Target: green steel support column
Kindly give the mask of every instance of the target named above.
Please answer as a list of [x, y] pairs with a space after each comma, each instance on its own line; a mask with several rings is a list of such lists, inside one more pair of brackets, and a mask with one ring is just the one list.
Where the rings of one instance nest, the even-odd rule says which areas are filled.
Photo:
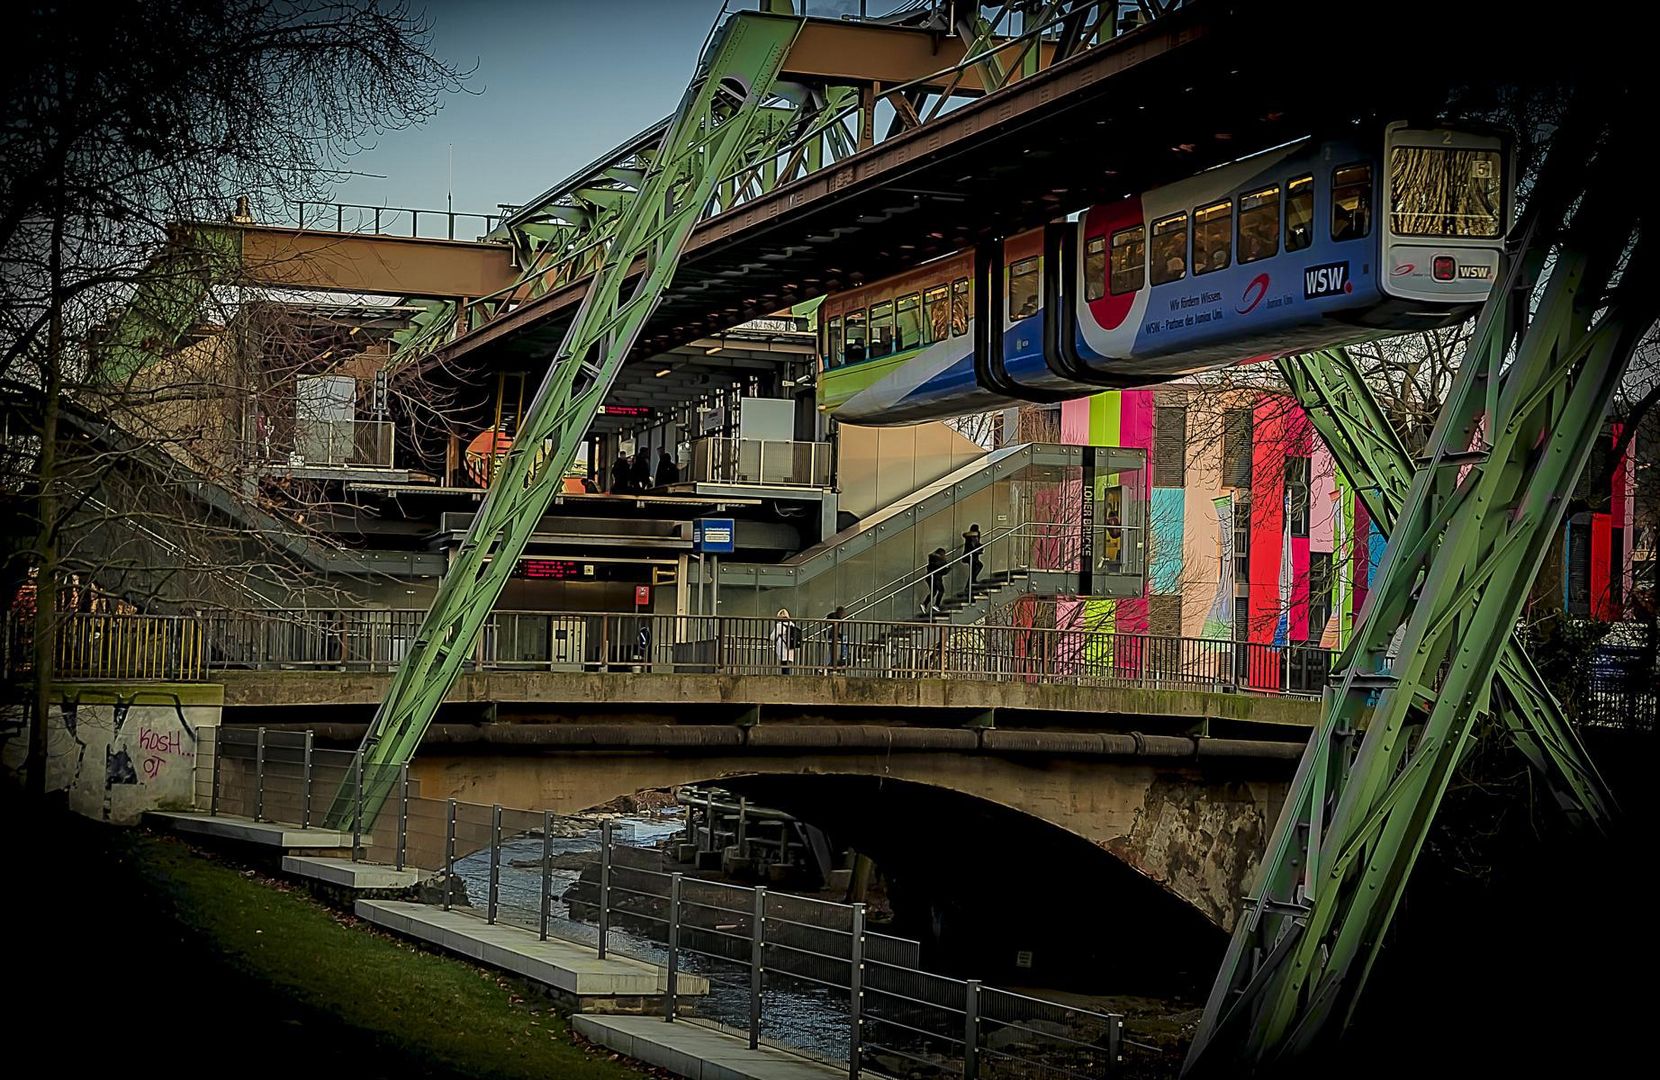
[[[797, 18], [746, 12], [732, 16], [714, 37], [635, 198], [630, 200], [598, 273], [539, 389], [413, 644], [401, 664], [363, 742], [366, 765], [377, 780], [366, 794], [366, 816], [372, 820], [387, 795], [387, 785], [377, 781], [412, 755], [478, 637], [479, 631], [640, 331], [671, 280], [686, 239], [723, 178], [740, 162], [783, 60], [802, 22]], [[630, 294], [623, 293], [632, 263], [643, 254], [648, 266]], [[338, 824], [349, 812], [349, 799], [337, 798], [328, 820]]]
[[1641, 232], [1640, 139], [1632, 131], [1598, 131], [1581, 117], [1623, 116], [1621, 109], [1589, 108], [1559, 128], [1544, 170], [1529, 197], [1529, 224], [1482, 316], [1429, 444], [1400, 507], [1382, 567], [1264, 855], [1259, 888], [1245, 903], [1185, 1067], [1186, 1075], [1237, 1076], [1280, 1069], [1333, 1042], [1349, 1019], [1444, 793], [1505, 664], [1511, 633], [1633, 349], [1660, 312], [1660, 278], [1655, 240]]
[[[1412, 481], [1411, 458], [1346, 351], [1334, 350], [1284, 358], [1276, 364], [1363, 502], [1371, 518], [1385, 535], [1391, 534]], [[1496, 675], [1503, 692], [1498, 711], [1522, 753], [1551, 786], [1560, 805], [1572, 815], [1580, 815], [1599, 828], [1605, 825], [1613, 809], [1612, 796], [1553, 698], [1513, 633]]]

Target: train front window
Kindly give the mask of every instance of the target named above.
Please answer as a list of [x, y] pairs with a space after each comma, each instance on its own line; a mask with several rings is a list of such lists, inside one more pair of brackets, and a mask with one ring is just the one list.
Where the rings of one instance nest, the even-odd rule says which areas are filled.
[[1285, 251], [1300, 251], [1314, 243], [1314, 176], [1300, 176], [1285, 186]]
[[1101, 300], [1106, 288], [1106, 241], [1104, 237], [1093, 237], [1087, 240], [1083, 268], [1085, 297], [1087, 301]]
[[1150, 281], [1156, 285], [1178, 280], [1185, 277], [1187, 269], [1186, 255], [1187, 243], [1187, 214], [1183, 212], [1156, 221], [1152, 224]]
[[863, 308], [845, 312], [845, 362], [854, 363], [866, 359], [867, 354], [866, 337], [866, 314]]
[[920, 298], [918, 293], [912, 293], [899, 298], [896, 305], [896, 326], [895, 351], [916, 348], [921, 342]]
[[960, 278], [953, 281], [951, 300], [951, 333], [952, 337], [964, 335], [968, 328], [970, 304], [970, 287], [968, 278]]
[[1225, 201], [1196, 209], [1194, 215], [1193, 260], [1195, 274], [1203, 274], [1223, 269], [1231, 264], [1233, 218], [1231, 201]]
[[923, 304], [924, 310], [923, 329], [925, 336], [925, 342], [930, 344], [945, 339], [949, 334], [950, 307], [948, 301], [948, 287], [942, 284], [928, 289], [923, 294]]
[[840, 316], [835, 316], [828, 319], [826, 335], [826, 365], [830, 368], [839, 367], [844, 361], [844, 355], [845, 343], [842, 334], [842, 324]]
[[1016, 262], [1010, 266], [1008, 288], [1008, 317], [1012, 320], [1024, 319], [1037, 313], [1039, 282], [1038, 273], [1038, 259], [1034, 257]]
[[1332, 216], [1331, 239], [1338, 242], [1362, 238], [1369, 235], [1371, 222], [1372, 184], [1372, 170], [1370, 164], [1363, 163], [1340, 167], [1334, 170], [1332, 184]]
[[1238, 222], [1238, 261], [1243, 264], [1271, 257], [1278, 253], [1280, 188], [1276, 186], [1241, 195]]
[[885, 356], [893, 352], [894, 334], [894, 302], [890, 300], [870, 305], [870, 327], [869, 356], [875, 357]]
[[1116, 232], [1112, 237], [1110, 290], [1115, 295], [1132, 293], [1140, 289], [1145, 282], [1146, 240], [1145, 226], [1139, 225]]
[[1432, 147], [1395, 147], [1390, 150], [1389, 179], [1391, 196], [1390, 229], [1395, 235], [1452, 237], [1497, 238], [1502, 234], [1503, 194], [1501, 158], [1495, 150]]

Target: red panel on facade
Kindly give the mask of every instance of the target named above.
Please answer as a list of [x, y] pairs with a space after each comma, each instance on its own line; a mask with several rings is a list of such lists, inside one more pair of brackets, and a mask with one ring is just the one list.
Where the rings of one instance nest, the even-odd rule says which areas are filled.
[[1289, 615], [1289, 642], [1305, 642], [1309, 635], [1310, 555], [1310, 542], [1308, 537], [1291, 537], [1291, 550], [1293, 575], [1291, 589], [1291, 607]]
[[1590, 607], [1593, 618], [1613, 621], [1617, 616], [1610, 585], [1611, 541], [1612, 518], [1609, 513], [1596, 513], [1591, 516], [1591, 533], [1589, 557]]

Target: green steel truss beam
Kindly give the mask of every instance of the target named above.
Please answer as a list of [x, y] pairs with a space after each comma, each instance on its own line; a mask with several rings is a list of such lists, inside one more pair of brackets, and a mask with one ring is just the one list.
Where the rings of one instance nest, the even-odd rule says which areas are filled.
[[[1414, 476], [1410, 456], [1346, 350], [1339, 349], [1279, 359], [1277, 364], [1296, 398], [1355, 488], [1371, 518], [1386, 536], [1392, 531]], [[1614, 810], [1612, 797], [1560, 708], [1513, 633], [1505, 648], [1497, 674], [1501, 693], [1497, 711], [1523, 754], [1551, 786], [1558, 802], [1569, 814], [1603, 828]]]
[[[387, 796], [396, 767], [409, 760], [476, 641], [477, 635], [640, 331], [670, 283], [688, 235], [720, 184], [755, 144], [757, 130], [767, 122], [773, 84], [783, 58], [801, 25], [799, 18], [746, 12], [733, 15], [712, 38], [680, 107], [625, 207], [588, 293], [555, 356], [492, 485], [364, 739], [365, 815], [372, 820]], [[353, 799], [349, 784], [336, 799], [329, 818], [338, 828], [351, 820]], [[630, 294], [623, 293], [631, 265], [643, 255], [647, 268]]]
[[[1281, 1070], [1332, 1044], [1348, 1021], [1442, 798], [1480, 717], [1490, 710], [1494, 676], [1504, 673], [1511, 634], [1633, 350], [1660, 310], [1655, 242], [1638, 228], [1643, 202], [1638, 134], [1600, 131], [1577, 119], [1561, 127], [1528, 204], [1529, 223], [1482, 315], [1428, 447], [1400, 506], [1382, 566], [1264, 855], [1258, 888], [1243, 907], [1184, 1070], [1188, 1076], [1235, 1076]], [[1587, 109], [1583, 117], [1621, 114]]]

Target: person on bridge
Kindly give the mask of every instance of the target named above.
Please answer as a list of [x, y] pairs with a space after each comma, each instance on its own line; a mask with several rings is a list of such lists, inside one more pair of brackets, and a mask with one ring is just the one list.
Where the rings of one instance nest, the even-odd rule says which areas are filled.
[[963, 549], [969, 575], [964, 598], [972, 603], [974, 589], [979, 575], [984, 570], [980, 553], [982, 546], [980, 528], [976, 522], [970, 526], [969, 530], [963, 533]]
[[779, 608], [772, 637], [782, 674], [789, 675], [796, 660], [796, 654], [802, 642], [802, 633], [800, 627], [793, 621], [787, 608]]
[[930, 620], [938, 615], [944, 599], [945, 579], [948, 569], [948, 560], [945, 548], [940, 547], [928, 555], [927, 572], [930, 588], [929, 600], [927, 613]]
[[631, 490], [631, 466], [625, 451], [619, 446], [616, 459], [611, 467], [609, 490], [611, 494], [617, 495], [628, 494]]
[[844, 606], [838, 605], [833, 611], [827, 614], [826, 619], [829, 625], [829, 646], [830, 666], [833, 670], [846, 667], [849, 662], [849, 650], [843, 626], [847, 616]]
[[666, 449], [660, 450], [655, 481], [658, 487], [669, 487], [679, 482], [679, 473], [677, 464]]

